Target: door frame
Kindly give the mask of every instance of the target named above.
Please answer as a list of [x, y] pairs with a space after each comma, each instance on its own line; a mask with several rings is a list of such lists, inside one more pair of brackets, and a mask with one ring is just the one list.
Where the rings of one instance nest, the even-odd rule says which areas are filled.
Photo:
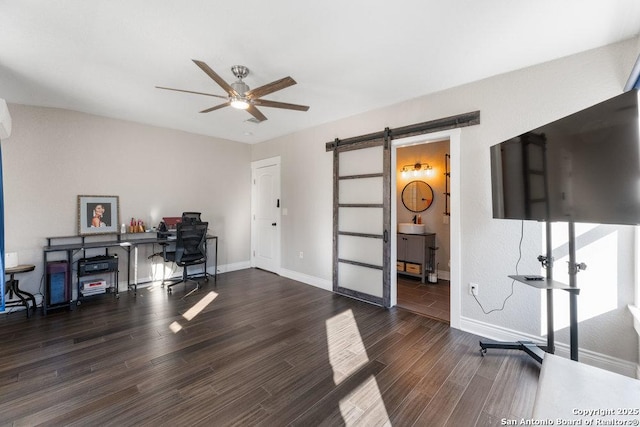
[[397, 148], [449, 139], [450, 145], [450, 214], [450, 327], [460, 330], [461, 318], [461, 292], [462, 288], [461, 275], [461, 170], [460, 148], [461, 144], [461, 128], [396, 139], [392, 139], [391, 156], [391, 234], [391, 306], [397, 305], [397, 243], [395, 237], [397, 233], [397, 186], [397, 164]]
[[[257, 169], [270, 166], [278, 166], [278, 177], [279, 187], [277, 191], [280, 198], [280, 206], [282, 206], [281, 193], [282, 183], [281, 168], [281, 156], [277, 156], [251, 162], [251, 228], [250, 263], [251, 267], [256, 267], [255, 258], [256, 227], [255, 222], [255, 213], [254, 209], [256, 205], [257, 195], [257, 187], [255, 184], [255, 176]], [[275, 254], [276, 258], [275, 263], [276, 270], [272, 272], [280, 275], [281, 265], [281, 258], [282, 212], [279, 207], [276, 220], [278, 225], [276, 231]]]

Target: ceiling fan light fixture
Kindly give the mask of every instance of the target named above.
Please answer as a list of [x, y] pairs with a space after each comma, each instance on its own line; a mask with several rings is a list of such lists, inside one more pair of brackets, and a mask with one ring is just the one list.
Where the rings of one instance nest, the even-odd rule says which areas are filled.
[[246, 110], [248, 109], [250, 105], [247, 99], [245, 98], [239, 97], [235, 97], [231, 99], [230, 104], [231, 107], [242, 110]]

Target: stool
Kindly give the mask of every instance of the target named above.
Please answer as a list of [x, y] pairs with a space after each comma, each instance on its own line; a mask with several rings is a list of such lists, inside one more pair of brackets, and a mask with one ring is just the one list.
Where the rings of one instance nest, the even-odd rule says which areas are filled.
[[5, 307], [12, 306], [17, 306], [24, 305], [26, 309], [26, 314], [29, 318], [29, 307], [28, 298], [32, 301], [34, 312], [36, 309], [36, 304], [34, 295], [30, 293], [20, 290], [18, 285], [19, 281], [13, 277], [15, 274], [33, 271], [35, 269], [35, 265], [20, 265], [4, 269], [6, 275], [7, 273], [10, 277], [6, 283], [5, 294], [9, 292], [9, 298], [13, 298], [14, 293], [20, 300], [18, 301], [5, 301]]

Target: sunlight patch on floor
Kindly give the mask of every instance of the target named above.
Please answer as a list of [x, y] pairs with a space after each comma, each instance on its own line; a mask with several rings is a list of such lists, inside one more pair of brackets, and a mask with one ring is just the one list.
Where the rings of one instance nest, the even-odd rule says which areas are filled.
[[183, 314], [183, 317], [188, 321], [192, 320], [196, 316], [218, 296], [218, 293], [212, 291], [208, 293], [199, 301]]
[[383, 398], [382, 397], [376, 380], [374, 376], [370, 376], [367, 380], [363, 382], [343, 399], [339, 403], [341, 413], [346, 425], [354, 425], [348, 421], [354, 417], [359, 425], [391, 425]]
[[[338, 386], [361, 369], [369, 360], [358, 326], [352, 311], [348, 310], [331, 318], [326, 321], [327, 350], [330, 364], [333, 371], [334, 382]], [[341, 414], [346, 425], [351, 425], [350, 420], [360, 418], [363, 410], [375, 414], [376, 424], [390, 424], [384, 403], [375, 376], [369, 376], [366, 380], [360, 383], [341, 398], [339, 403]]]
[[[196, 303], [185, 312], [182, 316], [185, 320], [190, 321], [205, 309], [209, 304], [215, 300], [218, 295], [218, 293], [211, 291], [203, 297]], [[173, 321], [169, 326], [170, 330], [174, 333], [178, 333], [184, 327], [177, 321]]]

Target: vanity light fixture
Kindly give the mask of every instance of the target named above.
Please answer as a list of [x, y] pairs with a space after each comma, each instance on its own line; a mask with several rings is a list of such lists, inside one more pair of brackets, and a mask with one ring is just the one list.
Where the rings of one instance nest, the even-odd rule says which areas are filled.
[[414, 177], [418, 177], [422, 175], [429, 177], [433, 175], [433, 169], [429, 164], [425, 163], [423, 164], [419, 162], [414, 164], [406, 165], [402, 166], [401, 171], [401, 177], [403, 178]]

